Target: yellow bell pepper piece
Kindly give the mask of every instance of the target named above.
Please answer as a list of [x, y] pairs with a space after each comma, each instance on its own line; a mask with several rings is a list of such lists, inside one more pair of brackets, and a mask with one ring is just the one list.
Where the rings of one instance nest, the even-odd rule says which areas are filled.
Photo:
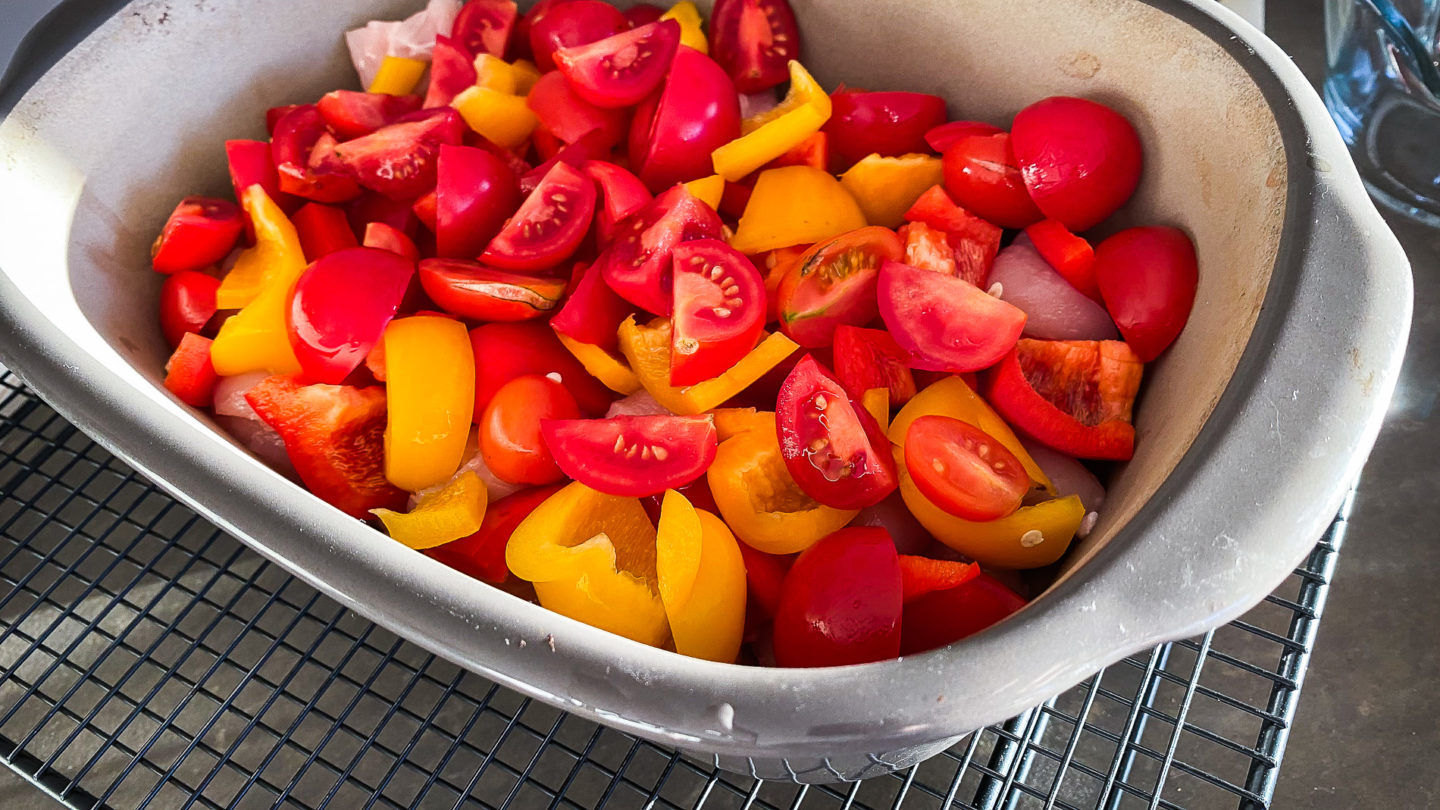
[[216, 292], [217, 309], [239, 309], [253, 301], [272, 279], [297, 277], [307, 265], [296, 230], [279, 206], [269, 199], [262, 187], [257, 184], [245, 189], [241, 196], [241, 203], [252, 224], [256, 241], [255, 245], [241, 252], [232, 268], [222, 280]]
[[227, 294], [225, 308], [244, 307], [225, 321], [211, 346], [211, 358], [217, 374], [228, 376], [256, 371], [278, 374], [297, 374], [301, 368], [289, 341], [286, 323], [286, 314], [294, 285], [307, 266], [294, 227], [258, 184], [242, 192], [242, 200], [254, 226], [257, 243], [243, 253], [217, 292], [217, 304]]
[[711, 155], [715, 172], [734, 183], [782, 155], [819, 131], [831, 115], [832, 105], [829, 98], [799, 62], [790, 60], [791, 88], [779, 107], [748, 119], [742, 123], [742, 136], [716, 149]]
[[576, 358], [589, 373], [613, 391], [625, 396], [633, 394], [641, 389], [641, 382], [632, 370], [622, 361], [598, 346], [581, 342], [562, 334], [557, 333], [558, 338], [563, 346]]
[[757, 550], [774, 554], [786, 554], [802, 551], [850, 522], [859, 511], [834, 509], [816, 502], [802, 491], [789, 473], [781, 454], [772, 414], [764, 414], [773, 423], [770, 430], [749, 430], [734, 436], [720, 444], [715, 458], [707, 472], [707, 481], [720, 513], [739, 539]]
[[771, 412], [758, 412], [753, 408], [718, 408], [710, 411], [716, 427], [718, 441], [723, 441], [750, 430], [767, 430], [773, 433], [775, 429], [775, 414]]
[[425, 493], [410, 512], [404, 513], [382, 508], [371, 510], [381, 521], [392, 538], [413, 549], [428, 549], [468, 536], [479, 530], [486, 512], [488, 494], [484, 484], [474, 472], [466, 471], [438, 489]]
[[426, 61], [394, 56], [385, 56], [367, 91], [371, 93], [394, 95], [407, 95], [413, 93], [428, 65]]
[[683, 0], [674, 5], [660, 17], [661, 20], [672, 19], [679, 23], [681, 31], [680, 44], [694, 49], [703, 54], [708, 54], [708, 41], [703, 29], [703, 20], [695, 4], [687, 0]]
[[670, 385], [671, 322], [660, 317], [646, 326], [638, 326], [631, 316], [619, 328], [620, 348], [644, 388], [665, 408], [678, 415], [696, 415], [715, 408], [742, 391], [800, 347], [781, 333], [774, 333], [762, 339], [754, 349], [731, 368], [715, 378], [690, 386], [677, 388]]
[[518, 59], [510, 65], [515, 70], [516, 85], [515, 94], [523, 96], [527, 96], [542, 75], [537, 66], [528, 60]]
[[732, 663], [738, 655], [745, 622], [747, 583], [744, 561], [735, 537], [721, 520], [707, 511], [697, 510], [677, 491], [666, 491], [662, 504], [657, 535], [657, 572], [660, 595], [673, 637], [676, 651], [685, 655], [725, 663]]
[[978, 522], [963, 519], [944, 511], [924, 496], [915, 485], [904, 465], [902, 451], [896, 449], [900, 477], [899, 490], [906, 505], [923, 527], [939, 541], [983, 565], [1012, 569], [1036, 568], [1052, 564], [1063, 555], [1073, 538], [1086, 511], [1075, 494], [1020, 508], [1009, 516], [992, 521]]
[[713, 209], [718, 209], [725, 188], [725, 179], [718, 175], [713, 175], [689, 182], [684, 184], [691, 194], [705, 203]]
[[468, 88], [452, 99], [451, 105], [473, 130], [492, 142], [505, 148], [514, 149], [525, 143], [539, 122], [537, 117], [529, 108], [523, 96], [508, 94], [489, 88], [476, 86]]
[[517, 94], [517, 72], [515, 67], [500, 58], [488, 53], [482, 53], [474, 59], [474, 66], [477, 77], [475, 86], [489, 89], [502, 93], [513, 95]]
[[876, 420], [882, 432], [888, 432], [890, 419], [889, 388], [876, 388], [864, 391], [861, 400], [862, 407]]
[[794, 245], [811, 244], [867, 226], [865, 216], [854, 199], [834, 177], [819, 169], [796, 165], [766, 170], [760, 174], [730, 245], [742, 253], [753, 254]]
[[600, 570], [585, 573], [573, 582], [548, 582], [534, 583], [534, 588], [541, 605], [551, 611], [650, 646], [663, 647], [671, 637], [662, 602], [645, 584], [628, 573]]
[[869, 224], [893, 228], [904, 222], [904, 215], [921, 195], [930, 188], [943, 183], [943, 173], [940, 157], [910, 153], [900, 157], [883, 157], [872, 153], [858, 162], [840, 177], [840, 183], [858, 203]]
[[384, 440], [387, 479], [398, 487], [414, 493], [448, 480], [455, 473], [463, 459], [473, 413], [475, 367], [473, 349], [464, 323], [444, 316], [425, 315], [396, 319], [387, 326], [383, 335], [388, 416]]

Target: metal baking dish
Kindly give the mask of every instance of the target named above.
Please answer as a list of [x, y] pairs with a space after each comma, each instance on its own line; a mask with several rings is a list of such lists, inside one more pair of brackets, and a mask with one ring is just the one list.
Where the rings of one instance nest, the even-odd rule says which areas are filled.
[[1370, 449], [1397, 376], [1410, 318], [1411, 288], [1406, 258], [1369, 200], [1318, 97], [1276, 45], [1210, 0], [969, 0], [794, 0], [808, 44], [807, 62], [824, 83], [925, 90], [946, 95], [953, 115], [1003, 122], [1028, 101], [1056, 93], [1086, 95], [1115, 105], [1136, 122], [1148, 150], [1144, 182], [1120, 219], [1183, 225], [1200, 248], [1201, 285], [1192, 321], [1176, 345], [1151, 369], [1138, 413], [1138, 455], [1115, 472], [1101, 524], [1072, 554], [1055, 584], [1021, 613], [976, 637], [927, 654], [865, 666], [799, 671], [717, 665], [647, 648], [564, 618], [465, 578], [335, 511], [268, 469], [160, 387], [166, 350], [153, 316], [160, 279], [147, 268], [147, 246], [176, 200], [189, 193], [226, 193], [222, 138], [262, 136], [261, 110], [354, 83], [338, 32], [373, 16], [403, 17], [417, 0], [250, 0], [244, 4], [145, 0], [127, 5], [26, 88], [7, 91], [0, 147], [0, 359], [97, 440], [224, 528], [346, 605], [462, 666], [570, 711], [756, 775], [816, 782], [856, 778], [914, 763], [969, 732], [1040, 702], [1128, 653], [1220, 625], [1262, 598], [1301, 560], [1332, 516]]

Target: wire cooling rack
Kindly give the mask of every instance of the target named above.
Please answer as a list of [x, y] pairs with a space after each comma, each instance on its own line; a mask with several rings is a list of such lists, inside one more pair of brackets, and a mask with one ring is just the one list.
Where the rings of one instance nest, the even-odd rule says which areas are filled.
[[434, 656], [339, 606], [205, 522], [105, 452], [0, 368], [0, 759], [43, 792], [74, 808], [288, 807], [759, 808], [1268, 808], [1348, 512], [1348, 504], [1300, 570], [1240, 622], [1124, 660], [1020, 717], [971, 735], [953, 749], [905, 772], [847, 785], [800, 787], [714, 771], [667, 750], [521, 697]]

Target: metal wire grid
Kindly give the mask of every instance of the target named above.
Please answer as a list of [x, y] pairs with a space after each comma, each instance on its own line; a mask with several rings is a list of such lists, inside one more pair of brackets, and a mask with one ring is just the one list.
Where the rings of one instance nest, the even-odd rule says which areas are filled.
[[592, 724], [493, 685], [352, 614], [204, 522], [105, 452], [0, 370], [0, 574], [8, 592], [0, 597], [0, 758], [33, 784], [72, 807], [422, 807], [993, 808], [1268, 807], [1349, 505], [1295, 576], [1241, 622], [1128, 659], [1014, 720], [971, 735], [955, 748], [910, 770], [849, 785], [800, 787], [715, 771], [656, 745]]

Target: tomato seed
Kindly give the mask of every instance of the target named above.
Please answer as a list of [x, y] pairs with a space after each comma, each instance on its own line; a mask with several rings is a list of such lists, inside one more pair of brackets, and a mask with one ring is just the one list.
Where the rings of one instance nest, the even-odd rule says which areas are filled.
[[625, 444], [623, 434], [622, 436], [618, 436], [614, 447], [614, 451], [617, 455], [623, 452]]
[[727, 318], [733, 314], [731, 309], [724, 307], [717, 307], [712, 310], [716, 317]]
[[815, 407], [817, 410], [824, 411], [828, 406], [828, 399], [822, 394], [817, 394], [813, 401]]
[[652, 450], [655, 460], [663, 462], [668, 456], [668, 452], [662, 447], [653, 445]]

